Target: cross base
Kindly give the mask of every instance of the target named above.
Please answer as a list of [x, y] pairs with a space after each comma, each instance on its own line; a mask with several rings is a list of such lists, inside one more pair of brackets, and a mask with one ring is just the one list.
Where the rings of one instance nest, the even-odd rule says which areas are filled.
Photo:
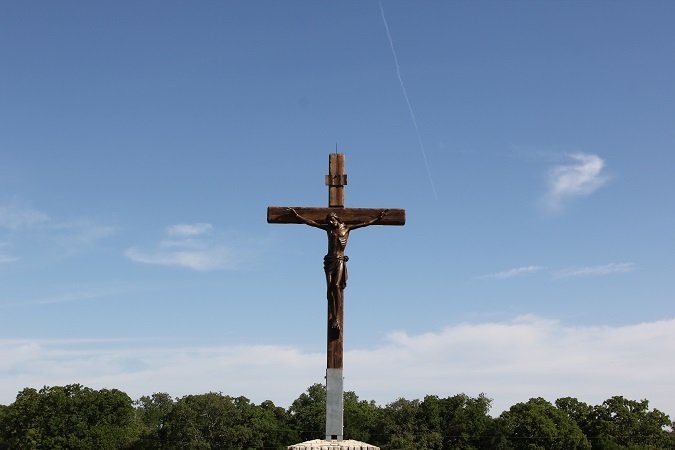
[[380, 448], [363, 442], [353, 440], [331, 441], [317, 439], [289, 446], [288, 445], [288, 450], [380, 450]]
[[326, 440], [336, 440], [341, 441], [343, 438], [343, 398], [344, 394], [343, 383], [343, 369], [328, 368], [326, 372]]

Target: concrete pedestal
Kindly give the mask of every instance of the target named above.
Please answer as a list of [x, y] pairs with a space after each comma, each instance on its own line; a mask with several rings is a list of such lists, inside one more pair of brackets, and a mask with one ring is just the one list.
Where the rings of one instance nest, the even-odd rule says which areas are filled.
[[343, 384], [343, 369], [332, 369], [328, 368], [326, 372], [326, 426], [325, 437], [326, 441], [343, 441], [343, 413], [344, 409], [343, 404], [344, 393]]
[[287, 450], [380, 450], [380, 448], [363, 442], [352, 440], [343, 440], [339, 441], [335, 440], [331, 441], [317, 439], [289, 446]]

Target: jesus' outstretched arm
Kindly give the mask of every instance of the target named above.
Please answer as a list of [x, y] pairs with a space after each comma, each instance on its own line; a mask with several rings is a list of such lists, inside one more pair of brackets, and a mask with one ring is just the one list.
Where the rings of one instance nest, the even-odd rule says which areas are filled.
[[362, 223], [348, 226], [348, 227], [350, 231], [356, 229], [372, 225], [378, 222], [383, 218], [389, 213], [389, 209], [383, 209], [377, 217], [369, 221]]
[[293, 208], [288, 207], [290, 208], [286, 208], [287, 211], [303, 223], [309, 226], [310, 226], [322, 229], [322, 230], [326, 230], [326, 226], [315, 221], [302, 216]]

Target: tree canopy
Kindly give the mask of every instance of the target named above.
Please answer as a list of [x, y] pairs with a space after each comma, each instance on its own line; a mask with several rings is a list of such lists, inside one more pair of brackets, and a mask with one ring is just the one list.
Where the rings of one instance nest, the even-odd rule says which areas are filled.
[[[114, 389], [95, 390], [76, 384], [38, 389], [24, 388], [11, 405], [0, 407], [0, 450], [17, 449], [131, 449], [136, 450], [171, 449], [283, 450], [292, 443], [323, 437], [325, 425], [325, 386], [313, 384], [285, 409], [268, 400], [256, 405], [244, 396], [231, 396], [216, 392], [173, 398], [167, 393], [154, 393], [134, 401], [124, 392]], [[360, 398], [353, 391], [346, 391], [344, 399], [344, 438], [365, 441], [387, 450], [479, 450], [486, 449], [519, 450], [598, 450], [636, 450], [675, 449], [675, 441], [669, 417], [661, 411], [649, 408], [648, 400], [632, 400], [619, 396], [611, 397], [599, 405], [589, 405], [571, 397], [560, 398], [554, 404], [539, 397], [514, 405], [495, 419], [489, 415], [491, 400], [483, 394], [476, 397], [460, 394], [445, 398], [433, 395], [411, 400], [401, 398], [383, 406]]]
[[123, 392], [115, 389], [95, 390], [76, 384], [66, 386], [46, 387], [38, 390], [28, 387], [19, 393], [14, 403], [3, 409], [0, 428], [0, 443], [9, 449], [116, 449], [128, 447], [137, 440], [141, 429], [129, 396]]

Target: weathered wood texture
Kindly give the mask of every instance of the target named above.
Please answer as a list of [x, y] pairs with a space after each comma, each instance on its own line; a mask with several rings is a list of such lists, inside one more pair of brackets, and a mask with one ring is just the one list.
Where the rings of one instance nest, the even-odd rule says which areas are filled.
[[[336, 213], [339, 218], [347, 225], [351, 225], [368, 221], [378, 217], [382, 210], [387, 208], [331, 208], [309, 207], [292, 207], [302, 216], [320, 223], [325, 223], [327, 215], [332, 212]], [[267, 210], [267, 222], [274, 224], [302, 224], [299, 220], [286, 209], [289, 207], [270, 206]], [[388, 209], [388, 213], [378, 222], [372, 225], [405, 225], [405, 209], [400, 209]]]
[[330, 320], [327, 321], [327, 368], [332, 369], [339, 369], [343, 368], [343, 357], [344, 335], [344, 300], [337, 305], [337, 310], [335, 313], [338, 318], [338, 323], [340, 324], [341, 330], [337, 330], [331, 327]]
[[347, 184], [346, 175], [344, 171], [345, 167], [344, 162], [344, 154], [333, 153], [329, 155], [329, 174], [327, 177], [326, 183], [329, 187], [329, 207], [344, 207], [344, 186]]

